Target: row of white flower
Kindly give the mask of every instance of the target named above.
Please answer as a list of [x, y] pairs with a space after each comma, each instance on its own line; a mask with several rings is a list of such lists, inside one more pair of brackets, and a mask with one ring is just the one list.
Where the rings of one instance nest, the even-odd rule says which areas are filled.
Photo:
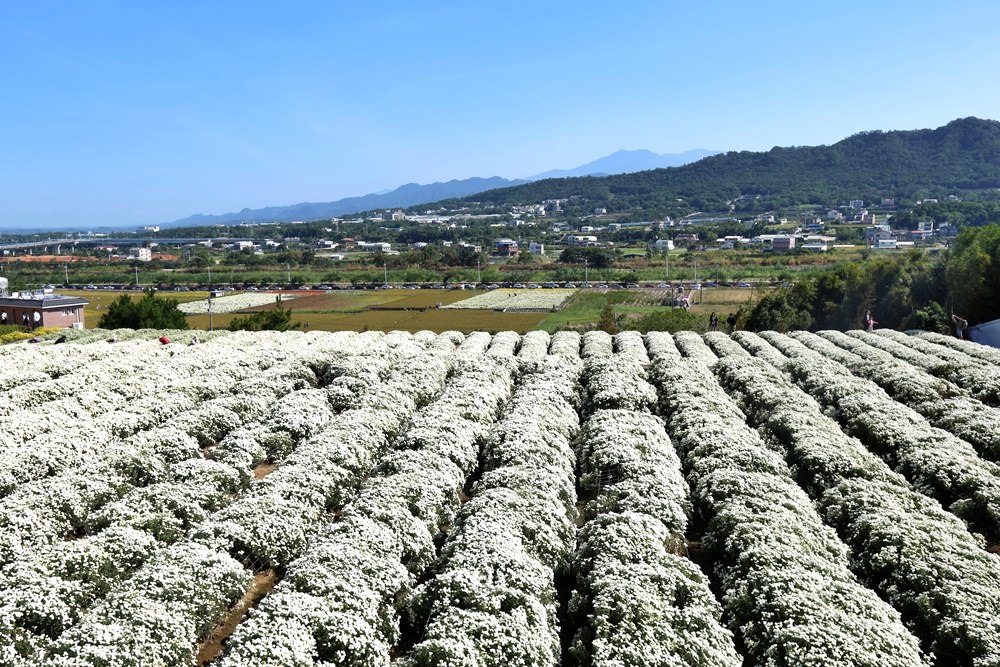
[[[54, 380], [22, 387], [31, 395], [31, 404], [5, 416], [0, 421], [12, 424], [10, 444], [0, 462], [0, 491], [9, 492], [17, 483], [46, 476], [63, 469], [86, 464], [110, 444], [191, 408], [195, 403], [219, 396], [250, 371], [273, 364], [273, 357], [263, 349], [216, 361], [217, 355], [225, 354], [227, 348], [212, 344], [184, 349], [185, 354], [173, 356], [157, 349], [146, 349], [140, 344], [129, 344], [118, 354]], [[143, 359], [145, 363], [137, 367], [137, 358]]]
[[614, 344], [612, 336], [604, 331], [595, 330], [586, 332], [582, 336], [582, 346], [581, 355], [584, 359], [601, 358], [606, 358], [612, 356], [614, 352], [613, 348]]
[[[191, 525], [203, 519], [207, 512], [230, 500], [233, 493], [248, 484], [253, 475], [250, 468], [265, 458], [276, 458], [276, 449], [286, 451], [291, 438], [304, 438], [330, 418], [321, 417], [310, 424], [302, 419], [302, 414], [319, 415], [329, 411], [322, 390], [309, 389], [292, 393], [277, 401], [300, 381], [303, 374], [315, 381], [313, 373], [302, 366], [302, 355], [295, 355], [287, 361], [300, 363], [285, 368], [275, 367], [240, 384], [249, 396], [233, 397], [236, 402], [271, 404], [270, 413], [257, 423], [239, 427], [208, 451], [209, 455], [223, 454], [228, 461], [193, 459], [183, 460], [184, 449], [171, 451], [162, 436], [145, 438], [134, 443], [135, 458], [130, 464], [151, 467], [146, 476], [160, 481], [149, 485], [135, 487], [116, 502], [112, 502], [93, 514], [84, 527], [91, 530], [131, 527], [140, 529], [164, 542], [173, 542]], [[22, 629], [55, 636], [67, 619], [71, 621], [117, 580], [127, 577], [138, 564], [90, 572], [73, 567], [69, 569], [38, 570], [38, 562], [58, 563], [60, 552], [88, 554], [87, 548], [101, 549], [102, 533], [72, 542], [57, 542], [15, 565], [14, 572], [29, 573], [28, 581], [21, 581], [18, 600], [35, 599], [35, 626], [26, 626]], [[82, 577], [94, 584], [94, 576], [103, 583], [85, 595], [71, 596], [69, 601], [48, 598], [41, 593], [54, 584], [65, 587]], [[193, 437], [173, 427], [174, 432], [188, 438], [187, 455], [197, 456], [200, 450]], [[158, 462], [154, 456], [165, 450], [168, 458]], [[151, 442], [156, 443], [153, 452], [141, 449]], [[175, 456], [180, 462], [168, 465]], [[287, 346], [293, 351], [302, 351], [294, 346]], [[251, 455], [240, 456], [240, 449]], [[33, 577], [33, 586], [26, 585]]]
[[[190, 532], [192, 537], [163, 551], [81, 617], [81, 622], [64, 632], [51, 648], [53, 663], [98, 664], [101, 655], [116, 654], [124, 665], [191, 663], [196, 639], [205, 636], [225, 608], [246, 591], [250, 576], [246, 563], [283, 567], [300, 554], [311, 536], [323, 525], [327, 510], [347, 497], [414, 412], [416, 401], [425, 402], [445, 383], [457, 338], [443, 336], [426, 350], [414, 342], [397, 348], [401, 358], [396, 372], [384, 385], [360, 401], [360, 407], [341, 413], [289, 455], [278, 469]], [[193, 569], [191, 577], [177, 576], [174, 554], [190, 551], [219, 563], [218, 567], [206, 566]], [[129, 604], [130, 599], [167, 599], [176, 605], [169, 608], [169, 625], [163, 625], [165, 618]], [[130, 636], [124, 642], [115, 628], [129, 628]], [[126, 660], [119, 643], [131, 649]]]
[[1000, 368], [982, 362], [967, 355], [902, 333], [887, 329], [872, 333], [851, 330], [848, 334], [873, 346], [887, 351], [900, 358], [916, 365], [932, 374], [950, 381], [957, 385], [966, 389], [976, 398], [991, 405], [1000, 406]]
[[17, 386], [56, 378], [70, 373], [75, 370], [115, 352], [113, 346], [30, 344], [10, 344], [0, 346], [0, 362], [3, 368], [3, 373], [0, 377], [0, 391], [6, 392]]
[[651, 331], [646, 334], [644, 338], [649, 356], [654, 359], [659, 356], [669, 356], [677, 358], [681, 356], [680, 352], [677, 347], [671, 334], [667, 332]]
[[[624, 353], [608, 355], [596, 355], [589, 357], [586, 363], [587, 369], [584, 377], [587, 393], [587, 411], [615, 408], [637, 410], [647, 412], [655, 409], [657, 398], [656, 390], [646, 381], [646, 372], [642, 364], [634, 354]], [[613, 338], [605, 332], [597, 331], [584, 334], [585, 353], [588, 341], [592, 344], [601, 339], [610, 347]]]
[[918, 490], [929, 494], [970, 524], [973, 529], [993, 537], [1000, 536], [1000, 465], [982, 460], [970, 444], [943, 430], [933, 427], [915, 411], [893, 400], [877, 384], [844, 371], [844, 367], [825, 358], [788, 336], [766, 331], [761, 335], [784, 353], [793, 358], [788, 368], [797, 384], [825, 405], [836, 410], [838, 420], [846, 431], [855, 436], [913, 483]]
[[[208, 402], [190, 411], [186, 420], [180, 415], [170, 418], [169, 413], [153, 413], [165, 418], [162, 425], [122, 439], [109, 434], [102, 440], [86, 440], [89, 455], [73, 461], [75, 441], [68, 437], [59, 442], [70, 452], [65, 454], [59, 449], [51, 449], [43, 453], [48, 457], [61, 456], [71, 462], [28, 467], [23, 456], [5, 456], [4, 467], [13, 472], [12, 492], [0, 501], [0, 563], [9, 562], [25, 545], [50, 542], [67, 533], [81, 529], [94, 509], [119, 498], [133, 486], [165, 481], [167, 463], [198, 454], [197, 434], [204, 429], [204, 424], [218, 421], [216, 417], [236, 414], [233, 409], [243, 411], [249, 418], [261, 403], [240, 397], [230, 396]], [[229, 379], [230, 386], [240, 376], [235, 373]], [[183, 405], [195, 405], [189, 401], [178, 401]], [[87, 425], [96, 430], [95, 421]], [[59, 474], [43, 477], [52, 471]]]
[[508, 309], [521, 310], [548, 310], [560, 307], [576, 291], [561, 289], [514, 290], [504, 289], [498, 289], [442, 306], [443, 309], [471, 309], [504, 310]]
[[662, 356], [654, 358], [654, 378], [659, 388], [670, 438], [679, 448], [698, 512], [708, 521], [703, 544], [714, 558], [728, 626], [740, 636], [748, 661], [761, 665], [922, 665], [916, 639], [902, 625], [899, 614], [858, 581], [851, 572], [845, 546], [822, 521], [808, 497], [791, 478], [784, 460], [765, 444], [702, 363]]
[[[637, 378], [645, 387], [631, 381], [622, 384], [623, 388], [652, 394], [654, 401], [633, 407], [634, 400], [622, 395], [612, 408], [595, 410], [583, 425], [577, 448], [580, 490], [587, 522], [580, 531], [572, 565], [576, 587], [569, 603], [569, 617], [577, 628], [569, 651], [581, 665], [740, 665], [731, 633], [720, 624], [721, 609], [699, 567], [677, 553], [683, 548], [689, 510], [688, 488], [682, 476], [680, 463], [660, 419], [648, 411], [655, 405], [655, 389], [646, 382], [642, 364], [646, 356], [641, 337], [617, 334], [615, 361], [593, 358], [588, 362], [587, 387], [591, 401], [624, 375]], [[642, 351], [633, 348], [636, 338]]]
[[786, 449], [800, 480], [817, 504], [825, 520], [834, 527], [852, 551], [852, 566], [857, 576], [900, 610], [907, 625], [937, 657], [937, 664], [995, 665], [1000, 658], [1000, 572], [996, 558], [985, 552], [959, 519], [942, 510], [937, 503], [912, 489], [906, 480], [865, 449], [858, 439], [845, 435], [814, 399], [791, 384], [780, 372], [761, 360], [732, 357], [724, 359], [714, 368], [721, 382], [746, 412], [752, 425], [763, 429]]
[[[22, 635], [31, 645], [44, 646], [44, 636], [54, 637], [78, 619], [81, 613], [120, 581], [128, 577], [151, 553], [150, 542], [171, 543], [250, 483], [252, 467], [265, 458], [276, 458], [275, 446], [284, 450], [291, 438], [305, 438], [318, 427], [302, 426], [306, 413], [321, 425], [323, 410], [330, 412], [322, 390], [310, 389], [288, 393], [301, 379], [301, 366], [276, 366], [237, 385], [246, 395], [213, 401], [180, 418], [200, 412], [208, 418], [213, 407], [216, 416], [229, 414], [209, 430], [201, 417], [185, 420], [203, 436], [208, 432], [222, 440], [207, 452], [211, 455], [222, 454], [227, 461], [201, 459], [198, 439], [173, 424], [144, 434], [132, 444], [135, 457], [129, 464], [145, 468], [141, 477], [160, 481], [135, 487], [88, 516], [85, 508], [77, 507], [63, 521], [83, 521], [86, 535], [77, 541], [53, 541], [53, 531], [67, 528], [61, 523], [39, 525], [29, 537], [37, 538], [48, 529], [47, 542], [22, 555], [21, 559], [0, 571], [0, 618], [13, 622], [13, 626], [1, 624], [0, 635], [7, 637]], [[69, 510], [64, 493], [48, 511], [52, 516]], [[120, 539], [112, 539], [112, 550], [107, 548], [108, 536], [131, 538], [130, 552]], [[235, 428], [225, 437], [217, 426], [226, 422]], [[76, 592], [66, 595], [50, 596], [51, 590]], [[229, 400], [235, 412], [220, 405]], [[117, 557], [125, 550], [132, 557]], [[257, 423], [238, 425], [248, 419]], [[35, 498], [35, 506], [45, 499]]]
[[552, 355], [525, 376], [502, 417], [485, 442], [482, 459], [483, 474], [473, 487], [471, 499], [463, 506], [429, 580], [416, 589], [411, 610], [413, 633], [420, 641], [398, 661], [401, 666], [461, 664], [557, 665], [561, 655], [557, 609], [556, 573], [566, 571], [575, 542], [575, 491], [574, 458], [570, 442], [580, 429], [574, 399], [582, 366], [578, 356]]
[[738, 343], [755, 357], [764, 360], [772, 366], [780, 370], [785, 370], [790, 359], [778, 350], [770, 343], [762, 338], [756, 333], [745, 331], [737, 331], [732, 334], [732, 340]]
[[[980, 364], [982, 360], [965, 349], [955, 349], [949, 346], [927, 340], [922, 337], [909, 335], [903, 332], [892, 329], [878, 329], [878, 338], [891, 340], [912, 350], [928, 356], [936, 358], [946, 362], [964, 366], [972, 364]], [[990, 371], [998, 371], [991, 365], [987, 365]], [[867, 335], [864, 339], [870, 338]]]
[[279, 297], [282, 301], [288, 301], [294, 299], [296, 295], [292, 293], [248, 292], [181, 303], [177, 304], [177, 309], [186, 314], [204, 314], [210, 312], [218, 314], [236, 312], [244, 309], [274, 304]]
[[[22, 484], [0, 502], [0, 563], [7, 562], [26, 545], [50, 542], [71, 531], [80, 531], [88, 525], [90, 513], [99, 506], [113, 503], [131, 489], [148, 485], [172, 482], [169, 466], [201, 456], [200, 447], [214, 444], [242, 423], [260, 420], [280, 397], [295, 389], [315, 385], [316, 377], [306, 364], [314, 353], [329, 355], [323, 345], [297, 346], [286, 340], [283, 348], [268, 348], [263, 339], [256, 351], [259, 362], [247, 365], [255, 356], [217, 352], [215, 366], [206, 368], [204, 373], [224, 395], [168, 418], [159, 425], [121, 439], [109, 437], [105, 448], [75, 467], [64, 466], [59, 474]], [[223, 462], [234, 463], [224, 457], [230, 448], [222, 447], [210, 452]], [[337, 335], [328, 339], [335, 344], [352, 338]], [[191, 473], [183, 467], [178, 479], [188, 479]], [[288, 414], [277, 414], [277, 420], [283, 427]], [[238, 474], [248, 480], [250, 472], [244, 468]], [[167, 495], [184, 498], [183, 490]], [[219, 373], [219, 367], [229, 366], [229, 373]], [[173, 511], [168, 503], [160, 511]], [[290, 407], [278, 407], [286, 413]]]
[[[411, 591], [436, 556], [435, 539], [450, 526], [460, 505], [460, 491], [477, 464], [480, 444], [511, 393], [516, 365], [512, 359], [518, 336], [498, 334], [499, 344], [494, 344], [485, 356], [464, 365], [436, 401], [417, 413], [409, 430], [398, 439], [397, 450], [383, 458], [355, 498], [344, 507], [339, 521], [310, 544], [304, 554], [289, 565], [286, 576], [230, 637], [223, 665], [301, 665], [320, 660], [343, 665], [383, 665], [389, 662], [390, 651], [399, 640], [400, 620]], [[276, 656], [276, 644], [284, 655]]]
[[716, 331], [711, 331], [703, 334], [704, 341], [718, 358], [724, 358], [728, 356], [736, 356], [749, 357], [750, 353], [728, 335], [724, 333]]
[[960, 339], [933, 332], [919, 331], [909, 333], [923, 340], [947, 347], [953, 350], [964, 353], [974, 358], [988, 361], [995, 365], [1000, 365], [1000, 351], [995, 348], [970, 341]]
[[715, 354], [709, 347], [699, 334], [689, 331], [682, 331], [674, 334], [676, 344], [683, 356], [703, 365], [710, 368], [716, 363], [718, 358]]
[[857, 339], [836, 331], [823, 331], [818, 335], [807, 332], [796, 332], [788, 334], [813, 350], [844, 365], [857, 375], [875, 382], [896, 400], [906, 405], [922, 415], [933, 425], [948, 431], [972, 444], [979, 454], [988, 460], [1000, 461], [1000, 408], [989, 406], [968, 396], [968, 392], [947, 381], [929, 374]]
[[639, 332], [633, 331], [624, 331], [615, 335], [614, 340], [614, 347], [616, 355], [625, 356], [635, 359], [639, 363], [648, 367], [650, 360], [643, 337]]
[[193, 530], [195, 539], [235, 555], [248, 564], [283, 567], [303, 549], [307, 541], [323, 523], [327, 511], [341, 506], [355, 493], [357, 486], [408, 423], [415, 411], [440, 393], [455, 362], [455, 338], [442, 335], [438, 343], [426, 350], [416, 345], [397, 349], [398, 359], [389, 378], [359, 399], [357, 405], [340, 413], [286, 456], [276, 470], [253, 486], [237, 500]]

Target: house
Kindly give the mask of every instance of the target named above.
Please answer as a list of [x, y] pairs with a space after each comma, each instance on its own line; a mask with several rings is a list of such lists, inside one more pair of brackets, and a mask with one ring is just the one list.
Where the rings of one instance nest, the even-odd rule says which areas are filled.
[[597, 237], [593, 235], [576, 234], [574, 235], [567, 235], [564, 241], [566, 245], [575, 246], [597, 246]]
[[404, 212], [400, 210], [393, 211], [385, 210], [381, 215], [382, 221], [401, 221], [406, 219]]
[[859, 209], [864, 207], [864, 200], [850, 200], [848, 206], [853, 209]]
[[495, 253], [499, 255], [512, 256], [517, 254], [519, 250], [517, 241], [509, 238], [502, 238], [494, 241]]
[[529, 250], [530, 254], [535, 255], [545, 255], [545, 249], [544, 244], [533, 242], [529, 243]]
[[866, 244], [871, 247], [877, 247], [880, 241], [895, 240], [895, 238], [891, 232], [886, 228], [882, 226], [874, 227], [866, 231]]
[[152, 254], [150, 248], [144, 247], [133, 247], [129, 249], [128, 256], [129, 260], [148, 262], [152, 260]]
[[597, 216], [606, 215], [607, 213], [607, 209], [603, 207], [598, 207], [593, 210], [593, 214]]
[[656, 251], [661, 252], [669, 251], [670, 250], [674, 250], [674, 241], [670, 239], [657, 239], [653, 245]]
[[795, 249], [796, 239], [794, 236], [783, 235], [781, 236], [774, 236], [771, 241], [771, 248], [775, 251], [789, 251]]
[[[58, 328], [63, 327], [84, 328], [84, 307], [90, 303], [81, 298], [41, 292], [21, 292], [0, 298], [0, 313], [5, 313], [7, 324], [26, 324], [30, 326], [37, 326]], [[1, 314], [0, 321], [4, 321]]]
[[391, 244], [387, 242], [358, 242], [357, 245], [358, 250], [379, 254], [389, 253], [391, 250]]

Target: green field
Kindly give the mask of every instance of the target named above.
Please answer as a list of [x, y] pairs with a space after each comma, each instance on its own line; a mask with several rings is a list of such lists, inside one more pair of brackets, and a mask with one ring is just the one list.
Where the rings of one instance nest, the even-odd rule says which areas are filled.
[[[551, 332], [565, 328], [593, 328], [599, 320], [603, 308], [610, 301], [617, 316], [633, 317], [662, 308], [663, 291], [651, 289], [633, 290], [578, 290], [563, 309], [553, 313], [508, 313], [485, 310], [437, 309], [438, 305], [453, 303], [483, 293], [479, 291], [455, 290], [423, 290], [335, 291], [326, 293], [302, 292], [283, 304], [302, 329], [331, 331], [372, 329], [489, 331], [510, 330], [519, 332], [540, 329]], [[752, 298], [759, 298], [760, 290], [719, 288], [702, 290], [695, 298], [690, 311], [707, 317], [714, 310], [722, 319]], [[84, 309], [87, 328], [95, 328], [110, 303], [123, 293], [138, 299], [143, 293], [97, 290], [77, 291], [68, 290], [59, 293], [86, 299], [91, 303]], [[207, 292], [160, 292], [159, 296], [185, 302], [207, 298]], [[212, 314], [211, 329], [227, 328], [231, 320], [239, 314]], [[191, 328], [210, 329], [208, 314], [188, 315], [187, 320]], [[269, 304], [241, 311], [269, 310], [275, 306]]]

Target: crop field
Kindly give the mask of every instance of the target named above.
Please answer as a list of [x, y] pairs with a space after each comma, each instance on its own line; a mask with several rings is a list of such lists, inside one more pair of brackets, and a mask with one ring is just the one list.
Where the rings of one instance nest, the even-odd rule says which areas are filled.
[[443, 307], [450, 309], [467, 309], [529, 311], [549, 311], [561, 307], [576, 291], [572, 289], [497, 289], [449, 304]]
[[325, 665], [729, 666], [858, 665], [862, 666], [1000, 665], [1000, 351], [936, 335], [860, 331], [780, 334], [545, 332], [159, 332], [82, 330], [0, 348], [0, 656], [0, 664], [15, 666], [286, 666]]

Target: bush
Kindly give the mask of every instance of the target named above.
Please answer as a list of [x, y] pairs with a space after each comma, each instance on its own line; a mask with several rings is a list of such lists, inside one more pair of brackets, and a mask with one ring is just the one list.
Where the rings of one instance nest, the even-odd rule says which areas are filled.
[[649, 313], [631, 323], [628, 328], [637, 330], [643, 333], [654, 331], [676, 332], [681, 331], [694, 331], [703, 332], [707, 327], [703, 317], [692, 313], [682, 308], [669, 308]]
[[178, 303], [172, 299], [157, 297], [154, 290], [148, 289], [138, 302], [132, 300], [129, 295], [123, 294], [110, 304], [106, 313], [101, 317], [98, 326], [105, 329], [127, 328], [132, 329], [150, 328], [155, 329], [187, 329], [188, 325], [184, 313], [178, 309]]

